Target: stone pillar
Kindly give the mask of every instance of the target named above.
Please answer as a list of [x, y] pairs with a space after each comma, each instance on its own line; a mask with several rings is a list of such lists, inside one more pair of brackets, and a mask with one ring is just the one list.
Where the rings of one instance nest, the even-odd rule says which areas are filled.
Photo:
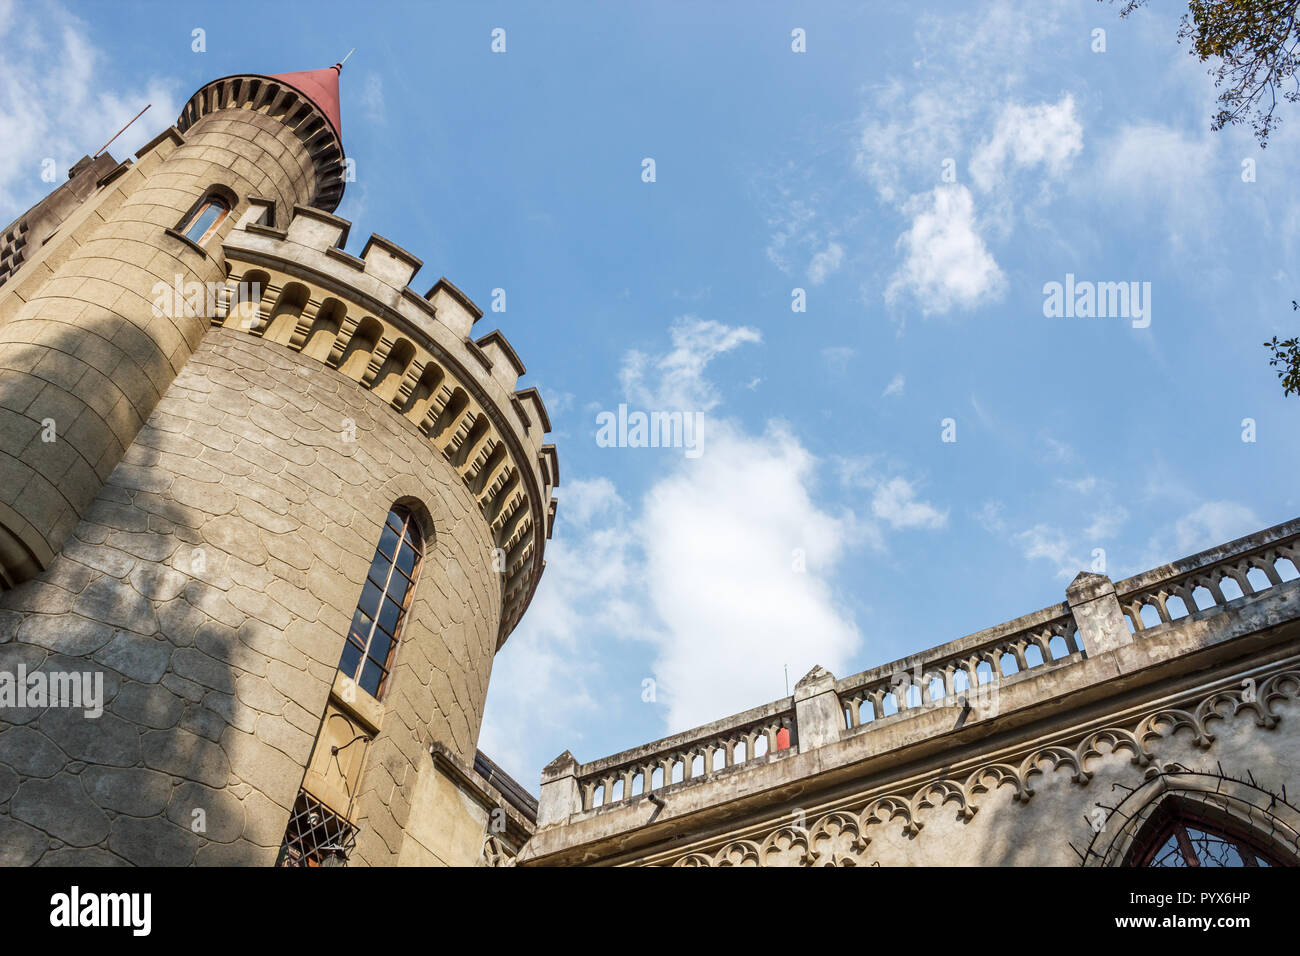
[[818, 665], [813, 667], [796, 685], [793, 696], [798, 740], [798, 748], [801, 753], [840, 740], [845, 728], [845, 720], [839, 697], [836, 691], [834, 675]]
[[1119, 604], [1112, 581], [1105, 575], [1081, 572], [1067, 589], [1067, 601], [1073, 614], [1084, 650], [1089, 657], [1129, 644], [1133, 639]]
[[572, 814], [581, 810], [581, 796], [576, 774], [578, 763], [569, 750], [567, 750], [543, 769], [540, 788], [537, 826], [541, 827], [566, 822]]

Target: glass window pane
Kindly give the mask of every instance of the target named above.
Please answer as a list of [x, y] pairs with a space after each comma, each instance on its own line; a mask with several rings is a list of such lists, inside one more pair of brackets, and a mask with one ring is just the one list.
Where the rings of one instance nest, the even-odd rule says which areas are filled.
[[398, 620], [401, 613], [401, 607], [390, 597], [385, 599], [383, 607], [378, 617], [379, 626], [391, 634], [396, 634]]
[[1172, 867], [1177, 868], [1186, 867], [1187, 863], [1184, 857], [1176, 834], [1171, 834], [1166, 841], [1152, 859], [1151, 866], [1156, 867]]
[[349, 629], [349, 637], [363, 647], [369, 636], [372, 619], [362, 610], [358, 608]]
[[410, 587], [410, 583], [404, 575], [399, 572], [395, 572], [390, 578], [388, 594], [394, 601], [400, 605], [404, 603], [406, 594]]
[[416, 556], [415, 552], [409, 543], [403, 543], [397, 558], [396, 564], [399, 569], [410, 578], [413, 574], [413, 570], [416, 562]]
[[357, 666], [361, 657], [361, 650], [355, 644], [346, 640], [339, 664], [339, 670], [347, 676], [355, 678]]
[[377, 613], [382, 593], [381, 588], [368, 581], [363, 588], [362, 595], [358, 605], [358, 609], [365, 611], [368, 615], [373, 616]]
[[1201, 867], [1241, 867], [1245, 865], [1235, 845], [1218, 834], [1187, 826], [1187, 833]]
[[401, 508], [394, 508], [386, 516], [349, 631], [349, 641], [341, 657], [341, 669], [355, 678], [364, 691], [378, 697], [383, 691], [388, 667], [397, 647], [406, 602], [415, 583], [421, 561], [422, 538], [408, 515]]
[[374, 582], [380, 589], [384, 586], [390, 565], [390, 560], [377, 552], [368, 571], [368, 579]]
[[194, 242], [198, 243], [224, 210], [216, 203], [209, 200], [198, 213], [185, 235]]
[[367, 659], [358, 682], [362, 689], [373, 696], [377, 696], [379, 687], [383, 677], [383, 673], [380, 667], [371, 660]]
[[380, 538], [378, 549], [379, 553], [391, 558], [393, 555], [399, 539], [399, 533], [395, 531], [389, 526], [385, 526]]
[[386, 665], [392, 644], [392, 637], [385, 631], [376, 627], [367, 655], [380, 663]]

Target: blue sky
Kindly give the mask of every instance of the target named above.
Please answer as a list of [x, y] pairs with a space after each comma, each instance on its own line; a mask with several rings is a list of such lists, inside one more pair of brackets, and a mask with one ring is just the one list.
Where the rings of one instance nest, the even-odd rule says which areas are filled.
[[[288, 3], [84, 3], [36, 8], [0, 1], [0, 221], [42, 196], [41, 159], [66, 165], [97, 147], [147, 101], [155, 105], [112, 152], [120, 158], [155, 134], [205, 80], [236, 72], [284, 72], [327, 66], [356, 46], [342, 77], [344, 143], [358, 170], [337, 213], [354, 221], [350, 252], [376, 231], [424, 258], [418, 292], [444, 274], [487, 310], [495, 287], [506, 290], [506, 312], [485, 314], [475, 333], [503, 329], [547, 399], [561, 460], [560, 517], [534, 605], [498, 658], [480, 746], [531, 787], [542, 765], [567, 748], [586, 761], [776, 698], [815, 663], [849, 674], [1063, 600], [1065, 585], [1102, 550], [1114, 579], [1295, 516], [1297, 399], [1283, 397], [1260, 343], [1296, 329], [1300, 108], [1289, 108], [1267, 151], [1241, 130], [1212, 134], [1213, 81], [1176, 41], [1177, 3], [1119, 20], [1111, 4], [1069, 2], [738, 4], [316, 4], [308, 22]], [[703, 414], [703, 452], [597, 446], [596, 415], [618, 407]], [[1151, 283], [1150, 327], [1121, 318], [1045, 318], [1043, 286], [1071, 274], [1084, 281]], [[490, 51], [492, 29], [506, 30], [506, 52]], [[206, 53], [191, 51], [193, 29], [205, 29]], [[806, 31], [806, 53], [791, 51], [794, 29]], [[804, 289], [806, 312], [791, 311], [793, 289]], [[943, 419], [954, 420], [956, 442], [941, 441]], [[643, 159], [655, 160], [655, 182], [642, 181]]]

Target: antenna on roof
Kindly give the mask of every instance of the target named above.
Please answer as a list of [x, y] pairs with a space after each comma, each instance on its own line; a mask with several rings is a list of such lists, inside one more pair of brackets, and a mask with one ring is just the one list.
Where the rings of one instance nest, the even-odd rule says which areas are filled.
[[105, 151], [108, 147], [114, 141], [149, 108], [152, 104], [147, 104], [136, 116], [121, 129], [103, 146], [92, 155], [96, 157]]

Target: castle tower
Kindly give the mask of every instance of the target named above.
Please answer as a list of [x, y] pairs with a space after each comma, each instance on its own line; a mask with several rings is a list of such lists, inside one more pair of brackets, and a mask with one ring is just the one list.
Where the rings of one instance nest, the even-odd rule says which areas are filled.
[[[176, 124], [144, 149], [137, 164], [95, 199], [76, 233], [44, 248], [0, 306], [0, 389], [7, 411], [0, 450], [0, 575], [11, 585], [25, 579], [48, 563], [203, 336], [203, 324], [195, 315], [160, 315], [148, 308], [158, 283], [216, 283], [225, 278], [220, 244], [255, 197], [269, 198], [285, 213], [301, 202], [331, 212], [342, 195], [342, 154], [338, 128], [337, 69], [277, 77], [235, 76], [210, 83], [193, 96]], [[52, 425], [62, 440], [41, 441], [40, 431]], [[324, 106], [302, 93], [309, 87]]]
[[[470, 337], [481, 312], [445, 278], [421, 295], [409, 287], [421, 261], [386, 239], [371, 235], [358, 259], [343, 251], [350, 224], [332, 215], [345, 185], [337, 67], [304, 73], [230, 76], [202, 87], [164, 134], [59, 205], [60, 225], [0, 282], [0, 567], [0, 863], [268, 864], [280, 858], [320, 864], [332, 851], [354, 863], [464, 862], [467, 843], [447, 774], [470, 777], [493, 658], [523, 613], [540, 578], [559, 470], [538, 391], [515, 388], [524, 367], [500, 332]], [[23, 218], [6, 235], [25, 235]]]

